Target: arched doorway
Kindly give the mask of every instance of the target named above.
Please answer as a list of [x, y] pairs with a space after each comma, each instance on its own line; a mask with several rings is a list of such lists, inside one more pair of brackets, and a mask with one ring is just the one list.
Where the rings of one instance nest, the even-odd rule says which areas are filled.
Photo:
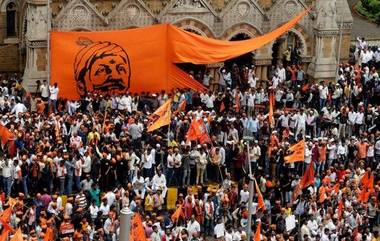
[[287, 61], [285, 61], [285, 57], [287, 53], [287, 49], [290, 53], [290, 58], [291, 60], [289, 64], [297, 64], [301, 62], [301, 57], [305, 46], [304, 45], [301, 38], [295, 33], [291, 31], [288, 32], [288, 33], [282, 36], [275, 41], [272, 47], [272, 65], [276, 65], [280, 63], [287, 64]]
[[[225, 63], [225, 67], [229, 69], [232, 69], [232, 67], [235, 63], [236, 64], [240, 67], [244, 67], [244, 66], [248, 67], [254, 64], [254, 54], [251, 52], [240, 56], [233, 59], [227, 60]], [[230, 41], [237, 41], [246, 40], [251, 38], [248, 34], [244, 33], [238, 33], [231, 38]]]

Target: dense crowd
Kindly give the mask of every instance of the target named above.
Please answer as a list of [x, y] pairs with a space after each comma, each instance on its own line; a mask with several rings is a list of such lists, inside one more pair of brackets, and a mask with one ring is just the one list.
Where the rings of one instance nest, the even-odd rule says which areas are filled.
[[[367, 47], [364, 39], [359, 39], [355, 54], [356, 65], [343, 64], [338, 67], [337, 82], [310, 82], [301, 66], [291, 58], [289, 52], [284, 52], [284, 61], [271, 69], [268, 75], [269, 81], [263, 81], [255, 77], [255, 65], [220, 68], [220, 79], [213, 80], [209, 73], [193, 76], [207, 86], [216, 81], [217, 89], [201, 93], [190, 90], [176, 90], [172, 92], [129, 94], [114, 96], [90, 94], [78, 101], [59, 99], [59, 85], [38, 81], [35, 93], [31, 94], [25, 91], [17, 77], [4, 78], [0, 91], [0, 123], [15, 134], [15, 152], [11, 153], [9, 143], [2, 146], [0, 171], [0, 209], [12, 208], [9, 224], [15, 229], [21, 228], [27, 240], [43, 240], [47, 230], [53, 230], [54, 240], [118, 240], [120, 229], [119, 211], [126, 207], [141, 215], [146, 237], [153, 241], [246, 240], [249, 228], [254, 234], [260, 222], [262, 240], [380, 240], [377, 228], [380, 222], [378, 202], [380, 191], [380, 139], [379, 120], [380, 80], [377, 70], [380, 66], [380, 48], [374, 52]], [[171, 124], [151, 133], [146, 130], [151, 121], [150, 114], [170, 98], [173, 102]], [[186, 135], [193, 119], [204, 121], [212, 143], [186, 142]], [[284, 158], [289, 152], [288, 148], [302, 139], [306, 141], [304, 161], [285, 165]], [[248, 227], [249, 181], [253, 176], [263, 196], [265, 207], [258, 207], [258, 189], [254, 193], [252, 208], [252, 227]], [[314, 165], [315, 173], [314, 184], [308, 187], [294, 200], [293, 193], [309, 165]], [[364, 199], [360, 197], [366, 176], [374, 175], [374, 188]], [[268, 113], [269, 93], [273, 93], [275, 101], [273, 119]], [[179, 190], [174, 198], [175, 206], [168, 209], [170, 190]], [[184, 214], [174, 220], [172, 213], [181, 207]]]

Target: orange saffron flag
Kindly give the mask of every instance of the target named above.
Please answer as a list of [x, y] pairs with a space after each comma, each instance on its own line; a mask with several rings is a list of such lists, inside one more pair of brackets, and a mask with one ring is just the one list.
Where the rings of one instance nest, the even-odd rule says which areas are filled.
[[11, 208], [12, 207], [16, 205], [18, 201], [15, 199], [11, 197], [9, 197], [8, 199], [7, 206], [8, 204]]
[[[0, 220], [3, 224], [4, 222], [9, 223], [10, 219], [10, 217], [12, 214], [12, 209], [13, 208], [9, 207], [7, 209], [2, 212], [0, 216]], [[11, 204], [8, 205], [12, 206]]]
[[368, 188], [362, 188], [359, 193], [358, 200], [359, 202], [363, 203], [367, 203], [369, 199], [370, 193], [371, 195], [371, 191], [369, 190], [366, 189]]
[[344, 204], [343, 200], [340, 200], [338, 204], [338, 217], [341, 218], [343, 217], [344, 208]]
[[11, 230], [6, 229], [4, 230], [3, 230], [0, 236], [0, 241], [7, 241], [10, 231]]
[[172, 215], [171, 218], [173, 222], [174, 222], [178, 221], [180, 217], [183, 218], [185, 218], [185, 214], [183, 212], [183, 208], [181, 204]]
[[23, 236], [22, 232], [20, 228], [18, 228], [16, 232], [12, 238], [11, 237], [10, 241], [23, 241]]
[[374, 190], [374, 175], [369, 171], [367, 171], [363, 176], [360, 181], [360, 183], [362, 187], [363, 188], [367, 188], [371, 190], [371, 191]]
[[274, 116], [274, 105], [275, 101], [274, 99], [274, 95], [273, 91], [270, 91], [269, 96], [269, 114], [268, 118], [269, 120], [269, 124], [272, 125], [274, 121], [273, 114]]
[[[170, 124], [171, 118], [171, 103], [170, 101], [168, 105], [164, 104], [165, 108], [159, 111], [158, 114], [160, 116], [153, 124], [148, 127], [148, 132], [151, 132], [162, 127]], [[157, 111], [154, 113], [153, 113], [154, 115]], [[158, 108], [161, 109], [161, 108], [162, 107]]]
[[141, 215], [139, 213], [135, 213], [131, 221], [130, 240], [133, 241], [147, 241], [147, 239], [145, 233], [144, 227], [143, 227]]
[[264, 211], [266, 210], [263, 196], [259, 187], [256, 180], [255, 181], [254, 180], [255, 184], [256, 191], [258, 195], [258, 208], [256, 209], [260, 210], [260, 208], [263, 212]]
[[260, 241], [261, 239], [261, 221], [260, 221], [257, 226], [254, 237], [254, 241]]
[[187, 133], [187, 142], [194, 141], [198, 141], [202, 144], [207, 143], [211, 143], [211, 140], [208, 134], [207, 128], [206, 127], [202, 119], [198, 120], [194, 119], [191, 123], [189, 129]]
[[324, 186], [321, 186], [319, 189], [319, 203], [323, 203], [327, 198], [326, 189]]
[[333, 189], [335, 193], [338, 194], [339, 192], [340, 187], [340, 183], [338, 182], [333, 186], [332, 191]]
[[304, 161], [305, 153], [305, 140], [301, 140], [301, 141], [289, 148], [289, 149], [292, 153], [289, 155], [285, 157], [284, 158], [286, 164], [302, 161]]
[[220, 107], [220, 112], [222, 112], [226, 109], [225, 106], [224, 101], [222, 101]]
[[186, 106], [187, 104], [186, 100], [184, 100], [179, 104], [178, 109], [180, 111], [185, 111], [186, 110]]
[[44, 241], [52, 241], [54, 240], [54, 236], [53, 229], [49, 227], [49, 229], [48, 227], [44, 237]]
[[253, 39], [240, 41], [227, 41], [212, 39], [188, 32], [169, 24], [159, 24], [146, 27], [124, 30], [101, 32], [54, 32], [50, 33], [51, 47], [51, 84], [58, 83], [59, 97], [70, 99], [78, 99], [85, 96], [89, 93], [96, 93], [107, 95], [130, 92], [135, 93], [147, 92], [156, 93], [164, 90], [168, 92], [177, 88], [188, 88], [199, 91], [203, 91], [207, 89], [176, 66], [175, 63], [211, 64], [225, 61], [253, 51], [273, 41], [295, 26], [310, 10], [305, 10], [285, 24], [271, 32]]
[[173, 99], [169, 99], [149, 116], [149, 118], [154, 118], [156, 116], [160, 117], [164, 115], [170, 108], [171, 110], [172, 100]]
[[182, 111], [182, 112], [186, 111], [186, 107], [187, 103], [186, 100], [183, 100], [179, 105], [176, 111], [173, 112], [174, 115], [176, 115], [180, 112]]
[[309, 186], [314, 184], [315, 179], [314, 174], [314, 164], [315, 163], [311, 162], [308, 167], [303, 176], [300, 182], [301, 188], [303, 189]]
[[235, 110], [238, 114], [240, 111], [241, 106], [240, 99], [240, 93], [236, 93], [235, 96]]
[[14, 134], [6, 127], [0, 124], [0, 133], [1, 143], [3, 146], [6, 145], [7, 142], [11, 140], [12, 140], [16, 139], [14, 138]]
[[292, 198], [293, 202], [296, 200], [301, 193], [302, 191], [302, 189], [306, 188], [311, 185], [313, 185], [315, 180], [314, 173], [314, 165], [312, 161], [307, 168], [301, 180], [297, 186], [295, 188]]

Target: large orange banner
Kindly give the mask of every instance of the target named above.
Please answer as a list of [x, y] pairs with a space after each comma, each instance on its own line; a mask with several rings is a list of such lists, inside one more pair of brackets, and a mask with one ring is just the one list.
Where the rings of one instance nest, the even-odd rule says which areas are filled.
[[51, 32], [51, 84], [58, 83], [60, 97], [71, 99], [76, 99], [89, 93], [109, 94], [127, 92], [137, 93], [146, 92], [158, 92], [162, 90], [170, 91], [176, 88], [188, 88], [196, 90], [206, 90], [203, 86], [178, 68], [174, 63], [185, 63], [204, 64], [221, 62], [255, 50], [274, 40], [289, 30], [306, 15], [308, 11], [304, 11], [293, 19], [279, 28], [265, 35], [250, 40], [231, 42], [212, 39], [200, 36], [177, 28], [168, 24], [157, 25], [141, 28], [117, 31], [99, 32]]

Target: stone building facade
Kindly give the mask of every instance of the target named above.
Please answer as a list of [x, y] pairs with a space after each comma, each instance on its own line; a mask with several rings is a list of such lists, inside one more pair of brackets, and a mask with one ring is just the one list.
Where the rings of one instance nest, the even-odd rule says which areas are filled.
[[[313, 10], [296, 26], [279, 39], [254, 52], [254, 60], [257, 67], [257, 75], [265, 80], [267, 76], [268, 69], [277, 59], [281, 59], [282, 52], [288, 47], [298, 47], [304, 64], [304, 68], [310, 76], [316, 79], [333, 79], [335, 75], [335, 68], [339, 53], [342, 61], [348, 60], [352, 19], [347, 0], [196, 0], [51, 0], [51, 24], [53, 31], [91, 31], [125, 29], [140, 27], [160, 23], [171, 23], [181, 28], [205, 36], [225, 40], [257, 37], [275, 29], [309, 6], [313, 6]], [[0, 72], [23, 71], [26, 87], [34, 86], [35, 80], [47, 79], [47, 4], [47, 0], [1, 0], [0, 27]], [[207, 67], [217, 76], [217, 70], [223, 63]]]

